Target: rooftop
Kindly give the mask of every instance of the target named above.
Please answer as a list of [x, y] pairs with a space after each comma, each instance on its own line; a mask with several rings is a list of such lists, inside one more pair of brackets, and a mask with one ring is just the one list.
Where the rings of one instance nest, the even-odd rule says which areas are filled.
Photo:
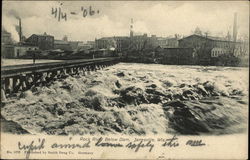
[[54, 44], [61, 44], [68, 45], [70, 43], [62, 40], [54, 40]]
[[195, 34], [194, 34], [189, 36], [188, 36], [181, 39], [180, 40], [192, 37], [196, 36], [197, 37], [204, 38], [202, 39], [207, 39], [215, 41], [223, 41], [234, 42], [223, 37], [221, 37], [207, 36], [208, 37], [201, 35], [203, 36]]
[[54, 37], [52, 35], [48, 35], [45, 31], [44, 34], [34, 34], [32, 35], [43, 36], [49, 36]]

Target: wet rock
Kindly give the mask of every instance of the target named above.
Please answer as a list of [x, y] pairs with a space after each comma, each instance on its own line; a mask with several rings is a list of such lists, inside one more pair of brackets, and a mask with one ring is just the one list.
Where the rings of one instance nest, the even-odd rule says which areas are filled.
[[30, 90], [33, 92], [38, 92], [39, 91], [39, 87], [37, 87], [33, 86], [33, 88], [32, 86]]
[[146, 87], [157, 88], [157, 85], [155, 84], [150, 84], [152, 85], [149, 85]]
[[180, 87], [181, 88], [183, 88], [188, 85], [185, 84], [181, 84]]
[[173, 99], [175, 100], [179, 99], [177, 100], [184, 100], [182, 94], [178, 93], [173, 95]]
[[162, 102], [162, 97], [157, 95], [147, 95], [147, 99], [149, 102], [150, 103], [157, 104]]
[[169, 119], [169, 126], [177, 131], [182, 134], [186, 134], [195, 135], [199, 134], [201, 132], [209, 132], [208, 126], [202, 121], [201, 122], [198, 118], [197, 120], [198, 115], [194, 115], [195, 112], [190, 111], [191, 109], [185, 105], [185, 104], [180, 101], [173, 101], [163, 105], [163, 109], [165, 110], [165, 114]]
[[85, 94], [85, 96], [94, 96], [98, 94], [95, 90], [89, 89], [91, 90], [88, 90]]
[[170, 87], [174, 85], [175, 83], [175, 82], [171, 80], [167, 80], [163, 82], [167, 87]]
[[66, 112], [62, 109], [60, 107], [57, 111], [57, 112], [58, 115], [62, 115]]
[[28, 91], [23, 92], [20, 94], [20, 98], [28, 98], [33, 96], [33, 95], [32, 91], [28, 90]]
[[93, 109], [97, 111], [105, 111], [104, 107], [102, 106], [105, 105], [105, 101], [103, 97], [102, 96], [98, 96], [98, 95], [93, 97], [89, 96], [79, 99], [79, 102], [83, 103], [85, 107]]
[[22, 127], [22, 126], [15, 122], [10, 120], [6, 120], [1, 114], [1, 132], [15, 134], [30, 134], [27, 130]]
[[149, 88], [145, 90], [146, 93], [155, 95], [160, 96], [165, 96], [165, 94], [161, 93], [162, 92], [155, 90], [157, 89], [149, 89]]
[[128, 114], [130, 115], [133, 116], [131, 115], [136, 115], [137, 113], [137, 111], [130, 110], [126, 112], [130, 113]]
[[199, 92], [201, 92], [202, 95], [205, 96], [209, 95], [207, 91], [206, 90], [203, 85], [198, 85], [197, 88]]
[[61, 121], [53, 121], [48, 123], [46, 124], [48, 125], [44, 126], [45, 127], [41, 130], [48, 131], [55, 129], [64, 128], [65, 124], [64, 126], [65, 122]]
[[242, 91], [240, 90], [235, 89], [232, 91], [232, 95], [243, 95]]
[[229, 93], [227, 92], [222, 92], [221, 95], [224, 96], [228, 97], [229, 95]]
[[183, 95], [188, 97], [189, 95], [193, 95], [195, 93], [193, 91], [189, 90], [185, 90], [184, 92], [183, 90]]
[[69, 102], [71, 103], [66, 103], [65, 107], [68, 109], [73, 108], [78, 108], [80, 106], [75, 102]]
[[69, 90], [70, 90], [74, 87], [70, 84], [65, 84], [62, 86], [59, 87], [61, 88], [66, 89]]
[[147, 94], [146, 97], [149, 102], [150, 103], [152, 103], [156, 104], [161, 103], [165, 98], [166, 100], [166, 95], [161, 92], [154, 89], [151, 89], [149, 88], [145, 90]]
[[122, 132], [122, 128], [121, 128], [116, 124], [112, 124], [111, 127], [113, 129], [117, 132]]
[[215, 91], [210, 94], [213, 96], [220, 96], [220, 93], [219, 93]]
[[112, 92], [116, 94], [120, 94], [120, 90], [118, 89], [114, 89]]
[[124, 102], [128, 103], [126, 104], [130, 104], [132, 103], [137, 105], [140, 104], [144, 103], [148, 103], [148, 102], [144, 94], [144, 92], [141, 88], [137, 88], [133, 86], [129, 87], [125, 89], [121, 90], [120, 95]]
[[124, 72], [120, 72], [116, 74], [118, 77], [124, 77], [125, 76]]
[[98, 85], [104, 83], [101, 81], [92, 80], [91, 83], [94, 85]]
[[203, 83], [204, 88], [208, 91], [211, 92], [215, 91], [214, 90], [214, 83], [213, 83], [209, 81], [205, 81], [207, 82]]
[[64, 124], [65, 126], [69, 126], [77, 123], [74, 119], [71, 119], [69, 120]]
[[46, 110], [50, 112], [51, 114], [56, 115], [62, 115], [66, 112], [66, 108], [61, 104], [59, 103], [57, 103], [53, 105], [46, 106]]
[[174, 101], [173, 101], [163, 104], [163, 106], [164, 108], [169, 106], [176, 107], [185, 107], [185, 104], [180, 101], [176, 100]]
[[118, 80], [115, 82], [115, 84], [117, 88], [121, 88], [122, 85], [121, 84]]

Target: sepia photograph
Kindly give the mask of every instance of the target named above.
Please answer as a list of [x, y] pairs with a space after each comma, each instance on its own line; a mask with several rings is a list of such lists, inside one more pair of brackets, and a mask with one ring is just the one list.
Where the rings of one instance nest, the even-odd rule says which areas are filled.
[[[60, 155], [59, 159], [65, 158], [63, 154], [72, 154], [74, 158], [83, 159], [87, 158], [114, 159], [159, 159], [174, 158], [189, 159], [196, 158], [207, 159], [206, 155], [212, 153], [216, 155], [213, 159], [220, 157], [233, 159], [246, 158], [247, 150], [249, 91], [249, 1], [15, 1], [3, 0], [2, 5], [1, 61], [1, 158], [21, 157], [22, 152], [28, 157], [37, 158]], [[169, 156], [156, 152], [156, 147], [159, 142], [161, 147], [176, 148], [185, 146], [193, 147], [188, 155], [177, 156], [174, 152], [184, 152], [185, 149], [173, 150]], [[73, 152], [75, 148], [85, 148], [92, 149], [93, 157], [85, 156], [90, 153]], [[117, 148], [121, 154], [121, 150], [134, 149], [133, 154], [120, 155], [112, 156]], [[225, 153], [217, 152], [218, 144], [221, 148], [229, 147]], [[79, 139], [79, 144], [68, 144], [72, 139]], [[59, 147], [67, 150], [67, 152], [53, 151]], [[197, 147], [207, 154], [196, 154]], [[141, 150], [149, 151], [151, 156], [145, 156]], [[59, 143], [67, 138], [67, 146]], [[100, 155], [101, 147], [107, 149]], [[53, 152], [48, 149], [44, 150], [48, 145]], [[181, 145], [178, 141], [186, 141]], [[39, 141], [33, 138], [39, 136]], [[230, 148], [231, 143], [236, 145]], [[239, 157], [236, 152], [243, 155]], [[12, 150], [10, 144], [14, 145]], [[217, 139], [215, 143], [212, 139]]]

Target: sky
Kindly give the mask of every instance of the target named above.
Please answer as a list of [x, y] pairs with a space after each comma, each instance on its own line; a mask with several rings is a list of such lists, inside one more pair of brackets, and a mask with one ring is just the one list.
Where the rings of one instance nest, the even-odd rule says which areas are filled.
[[[22, 31], [24, 36], [28, 37], [33, 34], [41, 34], [45, 33], [52, 35], [57, 39], [62, 39], [65, 34], [69, 40], [85, 41], [108, 36], [129, 36], [131, 18], [133, 18], [133, 25], [135, 34], [141, 34], [146, 33], [149, 35], [156, 35], [160, 37], [172, 36], [176, 34], [187, 36], [193, 33], [197, 26], [204, 32], [208, 32], [210, 36], [226, 36], [228, 30], [232, 35], [234, 14], [236, 11], [238, 15], [238, 33], [239, 37], [249, 35], [249, 1], [225, 1], [221, 2], [217, 1], [146, 1], [72, 1], [3, 1], [2, 14], [2, 24], [5, 29], [12, 34], [14, 40], [18, 41], [18, 34], [16, 30], [18, 23], [18, 16], [22, 21]], [[67, 14], [67, 20], [55, 18], [55, 14], [52, 14], [52, 8], [59, 13], [59, 7], [62, 12]], [[89, 15], [89, 9], [90, 5], [95, 12], [95, 15]], [[84, 18], [82, 8], [87, 10], [87, 14]], [[76, 14], [71, 14], [72, 11]]]

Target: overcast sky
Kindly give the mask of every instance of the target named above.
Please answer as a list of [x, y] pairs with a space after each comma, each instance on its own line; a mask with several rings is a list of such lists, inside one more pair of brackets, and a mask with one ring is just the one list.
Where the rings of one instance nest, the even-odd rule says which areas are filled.
[[[18, 35], [15, 29], [15, 25], [17, 25], [19, 21], [15, 18], [18, 16], [22, 19], [22, 25], [23, 33], [27, 38], [32, 34], [42, 34], [46, 32], [51, 35], [54, 35], [56, 39], [62, 39], [63, 35], [67, 35], [69, 40], [83, 40], [81, 41], [91, 40], [105, 36], [129, 36], [130, 19], [134, 18], [134, 31], [138, 34], [146, 33], [149, 35], [154, 34], [158, 36], [169, 36], [177, 33], [181, 35], [188, 35], [192, 33], [197, 26], [203, 31], [209, 31], [211, 36], [225, 36], [229, 30], [232, 34], [233, 24], [233, 18], [234, 12], [238, 12], [238, 31], [239, 35], [248, 35], [249, 25], [249, 1], [233, 2], [218, 2], [213, 1], [207, 2], [202, 1], [198, 2], [182, 1], [172, 2], [174, 1], [130, 1], [126, 2], [120, 1], [107, 1], [109, 2], [97, 1], [92, 2], [86, 1], [64, 1], [40, 1], [36, 2], [30, 1], [16, 1], [8, 2], [4, 1], [3, 4], [2, 24], [6, 30], [12, 33], [14, 39], [18, 41]], [[58, 8], [60, 7], [63, 12], [67, 14], [67, 21], [61, 20], [59, 21], [51, 14], [52, 8]], [[99, 13], [92, 16], [88, 15], [84, 18], [80, 7], [89, 8], [91, 5], [93, 10], [99, 10]], [[76, 15], [69, 14], [74, 11]]]

